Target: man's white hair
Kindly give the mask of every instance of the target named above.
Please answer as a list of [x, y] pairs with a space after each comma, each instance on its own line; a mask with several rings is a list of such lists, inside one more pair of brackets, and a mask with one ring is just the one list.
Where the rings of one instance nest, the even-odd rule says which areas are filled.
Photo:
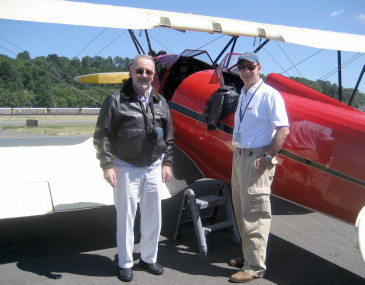
[[135, 67], [135, 63], [138, 59], [142, 58], [147, 59], [153, 62], [153, 66], [155, 71], [155, 65], [154, 58], [152, 56], [145, 54], [138, 54], [140, 55], [136, 55], [131, 64], [131, 69], [133, 66], [133, 68]]

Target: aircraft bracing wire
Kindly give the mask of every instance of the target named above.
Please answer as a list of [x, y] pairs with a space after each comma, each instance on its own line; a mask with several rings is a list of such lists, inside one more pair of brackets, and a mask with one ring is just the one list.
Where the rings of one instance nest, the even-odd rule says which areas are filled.
[[[25, 50], [11, 42], [2, 37], [0, 37], [0, 39], [15, 47], [20, 50], [24, 52]], [[14, 56], [16, 54], [12, 52], [11, 52]], [[5, 50], [10, 51], [8, 49]]]
[[223, 37], [224, 36], [226, 35], [221, 35], [221, 36], [211, 41], [210, 41], [202, 46], [201, 46], [195, 49], [199, 50], [206, 46], [219, 39]]
[[95, 37], [81, 50], [74, 56], [74, 58], [78, 57], [81, 53], [82, 52], [89, 46], [102, 34], [108, 29], [106, 28], [105, 28]]
[[287, 54], [278, 42], [279, 41], [275, 41], [275, 42], [277, 45], [281, 50], [287, 58], [291, 63], [295, 69], [299, 74], [302, 78], [303, 76], [297, 68], [295, 64], [293, 62], [289, 57]]
[[[29, 63], [39, 69], [43, 71], [52, 77], [57, 79], [54, 75], [49, 73], [40, 67], [35, 64], [34, 62], [30, 62], [25, 59], [21, 57], [18, 58]], [[100, 104], [102, 103], [100, 101], [81, 91], [76, 88], [76, 90], [77, 90], [84, 95], [94, 101]], [[0, 38], [9, 44], [24, 52], [25, 50], [18, 46], [5, 39], [2, 37], [0, 37]], [[57, 72], [61, 73], [61, 74], [66, 76], [69, 79], [73, 80], [73, 76], [70, 75], [57, 68]], [[1, 45], [0, 46], [0, 47], [6, 50], [15, 56], [17, 56], [17, 54], [16, 53]], [[90, 86], [86, 84], [82, 83], [78, 83], [86, 87], [90, 88]], [[74, 88], [74, 87], [65, 82], [64, 83], [68, 86]], [[47, 60], [54, 64], [56, 64], [54, 62], [49, 59]], [[104, 95], [97, 90], [96, 91], [98, 93], [100, 94], [98, 95]], [[35, 56], [29, 53], [30, 56], [34, 58]]]
[[100, 53], [112, 44], [117, 40], [128, 31], [124, 31], [124, 32], [120, 34], [115, 38], [108, 44], [98, 52], [94, 55], [98, 55]]
[[[341, 65], [341, 69], [342, 69], [351, 63], [356, 60], [364, 54], [362, 53], [358, 53], [356, 54], [346, 61]], [[320, 78], [319, 80], [325, 80], [337, 73], [338, 69], [338, 67], [335, 68]]]
[[282, 73], [279, 74], [281, 74], [286, 73], [288, 77], [289, 76], [292, 76], [286, 71], [285, 70], [283, 66], [266, 50], [268, 49], [263, 48], [264, 51], [278, 64], [282, 70], [284, 70]]
[[[50, 76], [50, 77], [59, 81], [59, 78], [55, 75], [42, 68], [35, 64], [33, 62], [23, 58], [19, 57], [22, 60], [32, 65], [42, 71], [46, 74]], [[82, 91], [69, 84], [65, 83], [69, 87], [76, 90], [84, 95], [95, 102], [99, 103], [101, 105], [102, 102], [94, 98]], [[0, 47], [6, 50], [14, 55], [17, 55], [5, 47], [1, 45], [0, 46]]]
[[155, 41], [159, 44], [165, 49], [171, 53], [174, 53], [172, 51], [159, 41], [149, 34], [149, 37]]
[[283, 71], [281, 74], [285, 73], [291, 69], [306, 61], [307, 60], [312, 57], [323, 51], [323, 49], [322, 49], [318, 51], [304, 59], [291, 67]]

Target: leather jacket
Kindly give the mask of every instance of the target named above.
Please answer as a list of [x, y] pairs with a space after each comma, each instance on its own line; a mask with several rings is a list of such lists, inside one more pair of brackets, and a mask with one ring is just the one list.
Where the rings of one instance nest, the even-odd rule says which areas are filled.
[[203, 117], [209, 131], [214, 131], [218, 127], [218, 123], [219, 119], [227, 116], [231, 113], [236, 111], [239, 99], [239, 95], [236, 91], [234, 87], [224, 85], [224, 86], [218, 88], [210, 97], [207, 101], [203, 113]]
[[[150, 100], [146, 108], [142, 108], [142, 103], [137, 97], [130, 77], [123, 85], [121, 91], [108, 96], [101, 107], [94, 134], [94, 145], [97, 151], [97, 157], [100, 162], [100, 167], [105, 170], [113, 167], [113, 156], [133, 165], [142, 167], [151, 165], [164, 153], [163, 165], [172, 165], [173, 161], [172, 151], [174, 139], [173, 128], [169, 108], [164, 98], [152, 88]], [[155, 119], [153, 124], [153, 112]]]

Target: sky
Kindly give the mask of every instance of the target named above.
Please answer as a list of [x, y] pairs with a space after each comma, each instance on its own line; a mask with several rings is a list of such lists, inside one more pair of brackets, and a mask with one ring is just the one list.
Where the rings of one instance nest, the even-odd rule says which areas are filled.
[[[300, 1], [286, 0], [271, 0], [249, 1], [245, 0], [203, 1], [190, 0], [178, 1], [157, 0], [153, 1], [143, 0], [90, 0], [82, 2], [105, 4], [197, 14], [265, 23], [365, 35], [365, 0], [305, 0]], [[126, 30], [39, 23], [6, 20], [0, 19], [0, 53], [13, 57], [25, 50], [29, 52], [32, 58], [52, 54], [69, 58], [91, 56], [113, 57], [117, 56], [133, 58], [137, 52]], [[292, 44], [271, 41], [258, 53], [263, 67], [262, 73], [267, 74], [274, 72], [289, 76], [304, 77], [313, 80], [322, 79], [338, 84], [337, 72], [333, 72], [337, 66], [337, 51], [316, 49]], [[203, 49], [208, 51], [214, 61], [230, 38], [222, 35], [197, 32], [188, 32], [184, 33], [167, 29], [157, 28], [149, 31], [152, 47], [156, 51], [165, 50], [169, 53], [179, 54], [185, 49]], [[344, 88], [354, 88], [365, 62], [365, 55], [351, 52], [342, 52], [342, 62], [347, 64], [342, 71], [342, 82]], [[258, 45], [253, 38], [240, 37], [237, 43], [235, 52], [242, 53], [246, 51], [253, 51]], [[147, 46], [143, 32], [135, 31], [143, 46], [147, 52]], [[360, 91], [365, 93], [365, 74], [359, 86]], [[296, 68], [291, 68], [295, 64]]]

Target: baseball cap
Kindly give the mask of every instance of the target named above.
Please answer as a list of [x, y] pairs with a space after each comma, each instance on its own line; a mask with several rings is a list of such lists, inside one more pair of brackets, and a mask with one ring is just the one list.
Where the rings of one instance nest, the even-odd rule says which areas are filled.
[[251, 52], [247, 52], [238, 57], [237, 63], [238, 63], [242, 60], [246, 60], [252, 62], [252, 63], [256, 63], [256, 61], [259, 65], [260, 63], [259, 58], [256, 54], [256, 53]]

